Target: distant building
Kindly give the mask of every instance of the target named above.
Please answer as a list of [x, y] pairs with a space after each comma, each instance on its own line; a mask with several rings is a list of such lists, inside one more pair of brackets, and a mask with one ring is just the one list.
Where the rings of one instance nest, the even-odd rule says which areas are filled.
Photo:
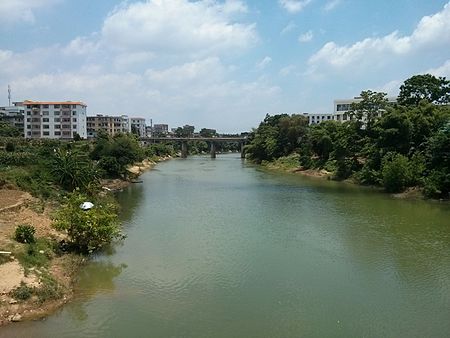
[[145, 137], [146, 135], [146, 123], [145, 118], [135, 117], [131, 117], [129, 120], [131, 131], [136, 133], [141, 137]]
[[152, 131], [154, 135], [167, 135], [169, 132], [169, 128], [167, 124], [155, 124]]
[[[349, 116], [348, 112], [351, 111], [353, 102], [354, 103], [358, 103], [362, 101], [362, 97], [355, 97], [352, 99], [338, 99], [334, 100], [334, 111], [333, 113], [335, 117], [335, 120], [343, 122], [350, 120], [351, 117]], [[388, 103], [395, 103], [397, 102], [397, 98], [393, 97], [387, 97]], [[382, 116], [383, 111], [379, 111], [378, 113], [378, 117]], [[365, 122], [365, 117], [363, 117], [363, 121]]]
[[86, 119], [86, 115], [87, 105], [78, 101], [31, 101], [27, 100], [22, 103], [24, 108], [25, 117], [24, 126], [24, 134], [26, 138], [72, 139], [76, 133], [82, 138], [87, 138]]
[[106, 115], [98, 114], [95, 116], [87, 116], [87, 134], [88, 138], [95, 138], [100, 130], [105, 131], [108, 135], [113, 136], [119, 133], [124, 133], [131, 132], [131, 127], [130, 122], [128, 116], [124, 115], [118, 116], [112, 116]]
[[20, 131], [23, 137], [25, 135], [24, 126], [24, 106], [23, 108], [21, 101], [20, 103], [16, 102], [14, 106], [0, 107], [0, 121], [3, 121], [20, 130]]
[[335, 115], [331, 113], [309, 113], [303, 112], [305, 113], [299, 113], [304, 116], [308, 119], [309, 126], [310, 125], [317, 124], [322, 122], [324, 121], [335, 120]]

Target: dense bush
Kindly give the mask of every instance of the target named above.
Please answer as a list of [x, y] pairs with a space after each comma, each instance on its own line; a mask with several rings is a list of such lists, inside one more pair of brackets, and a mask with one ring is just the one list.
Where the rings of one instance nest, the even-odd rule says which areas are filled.
[[0, 151], [0, 164], [7, 165], [19, 166], [28, 165], [35, 163], [37, 158], [35, 154], [28, 153], [22, 152], [6, 152]]
[[384, 188], [389, 192], [401, 192], [407, 186], [410, 181], [411, 177], [408, 158], [400, 154], [396, 153], [387, 153], [383, 159], [382, 172], [382, 180]]
[[23, 301], [28, 299], [32, 296], [33, 292], [33, 288], [31, 288], [28, 286], [23, 282], [21, 282], [20, 286], [11, 291], [11, 295], [14, 299]]
[[35, 242], [35, 238], [34, 236], [35, 232], [35, 228], [33, 226], [26, 224], [22, 224], [24, 225], [19, 225], [15, 230], [15, 237], [14, 235], [15, 240], [21, 243], [33, 243]]
[[114, 205], [107, 203], [102, 203], [101, 201], [95, 202], [93, 209], [85, 211], [80, 208], [81, 204], [89, 200], [86, 195], [76, 192], [68, 195], [64, 204], [57, 213], [54, 225], [58, 230], [63, 230], [67, 232], [71, 246], [75, 250], [84, 253], [88, 253], [96, 250], [116, 239], [120, 237], [116, 211]]

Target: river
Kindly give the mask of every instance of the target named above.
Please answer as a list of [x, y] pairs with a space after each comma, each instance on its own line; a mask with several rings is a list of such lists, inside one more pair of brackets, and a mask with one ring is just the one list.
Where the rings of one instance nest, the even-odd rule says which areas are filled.
[[204, 157], [193, 157], [158, 164], [155, 169], [142, 176], [143, 183], [133, 185], [117, 195], [123, 209], [121, 216], [127, 239], [104, 254], [96, 256], [81, 272], [73, 301], [43, 321], [18, 323], [0, 329], [0, 337], [11, 337], [450, 337], [450, 205], [443, 203], [396, 199], [368, 188], [286, 174], [269, 173], [242, 161], [237, 154], [220, 155], [214, 160]]

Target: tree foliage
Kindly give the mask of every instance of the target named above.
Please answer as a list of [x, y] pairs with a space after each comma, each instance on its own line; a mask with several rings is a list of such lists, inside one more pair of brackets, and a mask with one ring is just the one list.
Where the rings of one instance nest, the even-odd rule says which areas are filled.
[[117, 177], [126, 175], [126, 167], [138, 161], [142, 161], [144, 157], [144, 152], [140, 145], [138, 140], [135, 135], [121, 133], [111, 137], [104, 133], [100, 133], [97, 138], [93, 149], [90, 155], [92, 159], [97, 160], [100, 169], [102, 169], [109, 177]]
[[402, 105], [410, 105], [417, 106], [421, 100], [426, 100], [430, 103], [441, 104], [446, 104], [450, 103], [450, 82], [444, 77], [437, 78], [430, 74], [426, 74], [422, 75], [415, 75], [405, 81], [403, 85], [400, 88], [400, 92], [398, 98], [398, 103]]
[[99, 173], [95, 165], [90, 161], [86, 155], [76, 150], [69, 150], [57, 149], [55, 152], [50, 162], [50, 171], [55, 181], [63, 188], [68, 191], [72, 191], [77, 188], [81, 189], [83, 191], [89, 191], [94, 185], [98, 183]]
[[68, 196], [64, 204], [58, 211], [55, 218], [54, 227], [59, 230], [66, 231], [69, 239], [70, 246], [75, 250], [82, 253], [89, 253], [99, 249], [112, 241], [121, 237], [118, 225], [117, 215], [115, 206], [109, 203], [103, 203], [99, 201], [94, 202], [94, 207], [86, 211], [81, 209], [80, 205], [89, 200], [87, 196], [78, 192], [74, 192]]
[[378, 93], [368, 90], [361, 93], [362, 100], [352, 106], [351, 114], [352, 119], [346, 122], [328, 121], [309, 126], [302, 116], [284, 114], [271, 116], [267, 115], [249, 137], [247, 149], [248, 158], [258, 163], [284, 158], [292, 153], [298, 153], [299, 167], [325, 169], [333, 172], [335, 179], [353, 178], [362, 184], [382, 185], [388, 192], [398, 192], [412, 186], [422, 186], [426, 196], [437, 198], [450, 198], [450, 105], [445, 105], [443, 97], [448, 94], [448, 81], [439, 78], [438, 87], [430, 87], [436, 81], [430, 76], [417, 76], [405, 81], [402, 94], [404, 98], [411, 98], [406, 106], [404, 100], [401, 105], [388, 104], [385, 93]]

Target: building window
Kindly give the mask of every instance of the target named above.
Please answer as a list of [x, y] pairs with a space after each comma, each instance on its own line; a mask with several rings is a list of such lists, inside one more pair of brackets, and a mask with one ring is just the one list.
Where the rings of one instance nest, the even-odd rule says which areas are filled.
[[61, 132], [59, 131], [55, 131], [55, 136], [60, 136], [61, 134]]
[[31, 129], [33, 127], [29, 124], [27, 124], [27, 129]]
[[343, 114], [343, 118], [341, 119], [346, 120], [347, 120], [347, 114]]
[[42, 114], [46, 116], [50, 115], [49, 114], [49, 111], [43, 111]]
[[48, 104], [44, 104], [43, 107], [43, 108], [47, 108], [48, 110], [49, 106]]
[[49, 125], [43, 125], [43, 129], [49, 129]]
[[31, 118], [27, 118], [27, 122], [31, 122]]
[[60, 125], [58, 124], [56, 125], [54, 125], [55, 130], [56, 129], [60, 129]]
[[73, 125], [72, 128], [75, 129], [78, 127], [75, 125]]
[[72, 108], [75, 109], [76, 109], [76, 105], [72, 105]]
[[59, 109], [60, 107], [60, 105], [59, 104], [55, 104], [54, 107], [55, 109]]
[[77, 122], [77, 119], [75, 118], [71, 119], [74, 121], [72, 122]]
[[76, 116], [76, 111], [72, 111], [72, 115], [75, 116]]
[[54, 122], [60, 122], [60, 118], [54, 118]]
[[43, 134], [45, 136], [49, 136], [49, 131], [44, 131]]
[[31, 115], [31, 111], [27, 111], [27, 115]]
[[49, 118], [43, 118], [43, 122], [49, 122]]

